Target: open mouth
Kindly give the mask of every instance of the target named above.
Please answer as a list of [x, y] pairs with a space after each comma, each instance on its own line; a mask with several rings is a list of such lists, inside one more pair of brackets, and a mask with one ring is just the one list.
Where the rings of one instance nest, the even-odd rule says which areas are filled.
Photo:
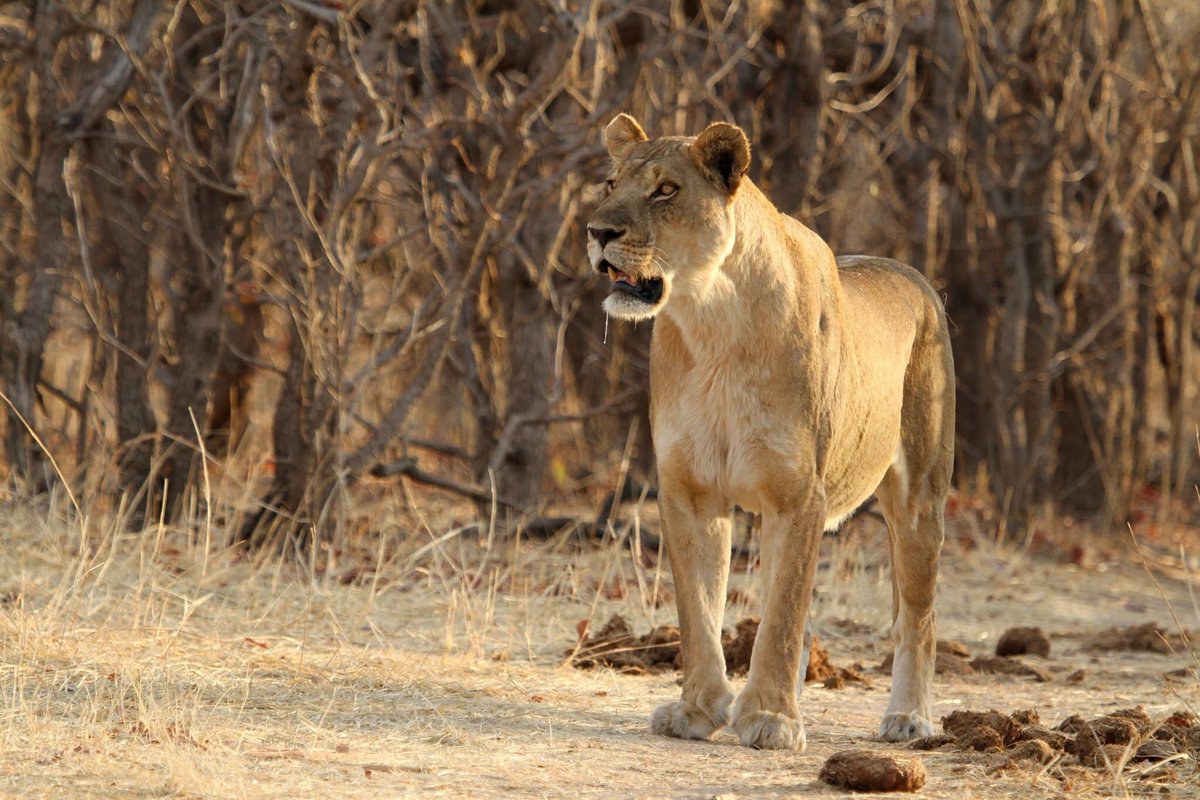
[[628, 294], [649, 305], [656, 305], [662, 297], [664, 284], [662, 278], [638, 278], [622, 271], [606, 261], [602, 261], [600, 268], [606, 271], [610, 279], [612, 291]]

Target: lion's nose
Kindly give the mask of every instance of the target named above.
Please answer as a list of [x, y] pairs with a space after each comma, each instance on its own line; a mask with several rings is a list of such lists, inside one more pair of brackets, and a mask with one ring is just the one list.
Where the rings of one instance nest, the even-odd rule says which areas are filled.
[[620, 238], [627, 231], [610, 228], [601, 228], [588, 226], [588, 232], [591, 237], [597, 241], [602, 248], [610, 242]]

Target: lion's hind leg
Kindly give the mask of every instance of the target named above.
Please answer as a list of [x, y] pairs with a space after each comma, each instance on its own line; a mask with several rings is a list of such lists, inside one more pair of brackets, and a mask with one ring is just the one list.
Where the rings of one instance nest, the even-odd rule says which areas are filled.
[[888, 527], [892, 565], [894, 653], [890, 701], [878, 734], [886, 741], [900, 741], [934, 734], [932, 712], [932, 682], [936, 651], [934, 602], [939, 556], [943, 538], [943, 522], [941, 501], [918, 500], [908, 488], [901, 466], [890, 471], [881, 486], [879, 493]]
[[933, 296], [928, 324], [915, 342], [906, 373], [900, 439], [895, 458], [877, 491], [888, 527], [893, 579], [893, 638], [895, 646], [890, 701], [880, 726], [880, 738], [894, 742], [933, 734], [932, 689], [936, 650], [934, 602], [940, 553], [944, 538], [944, 507], [950, 484], [954, 451], [955, 393], [950, 345], [939, 303]]

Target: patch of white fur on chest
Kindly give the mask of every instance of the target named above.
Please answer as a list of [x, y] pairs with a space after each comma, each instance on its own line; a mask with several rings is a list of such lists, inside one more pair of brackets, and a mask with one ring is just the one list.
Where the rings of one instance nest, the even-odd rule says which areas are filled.
[[694, 367], [679, 384], [679, 391], [672, 398], [661, 398], [655, 414], [653, 436], [659, 457], [672, 453], [683, 458], [696, 482], [734, 498], [749, 491], [760, 480], [758, 455], [773, 444], [765, 423], [769, 418], [755, 394], [747, 385], [745, 371], [727, 363], [719, 363], [706, 369]]

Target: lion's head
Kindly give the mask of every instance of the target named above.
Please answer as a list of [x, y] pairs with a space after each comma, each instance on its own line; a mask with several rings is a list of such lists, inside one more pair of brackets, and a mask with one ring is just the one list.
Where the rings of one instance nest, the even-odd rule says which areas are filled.
[[703, 297], [733, 247], [735, 238], [732, 202], [749, 164], [749, 143], [741, 128], [723, 123], [712, 124], [696, 137], [665, 137], [651, 141], [633, 118], [622, 113], [606, 127], [605, 142], [613, 161], [603, 198], [588, 224], [587, 248], [591, 266], [610, 278], [613, 287], [603, 306], [611, 315], [635, 320], [651, 318], [673, 297]]

